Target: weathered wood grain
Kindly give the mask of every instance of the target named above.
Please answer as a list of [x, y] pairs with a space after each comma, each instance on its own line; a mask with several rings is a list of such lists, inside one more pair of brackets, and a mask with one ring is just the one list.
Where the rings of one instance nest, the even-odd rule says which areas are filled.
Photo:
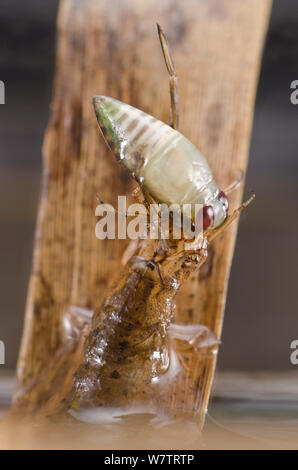
[[[223, 189], [234, 179], [239, 169], [246, 170], [256, 87], [263, 42], [270, 10], [270, 0], [251, 0], [247, 3], [236, 0], [189, 0], [183, 3], [172, 0], [115, 0], [62, 0], [58, 20], [58, 50], [51, 116], [43, 147], [43, 177], [33, 260], [25, 317], [24, 331], [18, 365], [18, 391], [38, 377], [63, 342], [61, 317], [70, 304], [91, 309], [101, 301], [108, 284], [119, 274], [121, 256], [127, 244], [124, 240], [99, 241], [94, 235], [96, 195], [107, 202], [116, 204], [118, 195], [130, 194], [132, 186], [130, 178], [108, 151], [98, 131], [91, 101], [94, 94], [110, 95], [145, 111], [164, 121], [169, 122], [169, 103], [168, 80], [154, 23], [159, 22], [168, 36], [179, 78], [181, 118], [180, 130], [206, 155], [218, 183]], [[179, 298], [176, 322], [205, 324], [220, 338], [227, 287], [237, 228], [235, 223], [214, 245], [206, 266], [186, 284]], [[185, 388], [185, 399], [189, 406], [204, 413], [207, 406], [216, 358], [214, 354], [203, 355], [191, 367], [198, 384], [196, 392], [187, 393], [187, 383], [177, 384], [180, 391]], [[239, 205], [243, 191], [237, 190], [230, 198], [231, 208]]]

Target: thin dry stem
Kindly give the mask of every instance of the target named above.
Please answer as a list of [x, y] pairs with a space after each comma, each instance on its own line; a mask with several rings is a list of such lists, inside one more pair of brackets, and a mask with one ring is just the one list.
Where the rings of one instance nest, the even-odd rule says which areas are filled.
[[171, 126], [178, 131], [179, 127], [180, 111], [179, 102], [178, 83], [178, 79], [175, 68], [173, 60], [171, 54], [169, 44], [167, 38], [159, 24], [157, 24], [158, 33], [163, 54], [168, 73], [170, 77], [169, 80], [170, 93], [171, 107]]

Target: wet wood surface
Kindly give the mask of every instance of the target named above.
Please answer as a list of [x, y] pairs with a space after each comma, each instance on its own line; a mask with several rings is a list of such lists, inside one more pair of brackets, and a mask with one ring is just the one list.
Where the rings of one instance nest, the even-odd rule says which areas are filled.
[[[169, 102], [168, 79], [156, 31], [156, 20], [161, 24], [169, 39], [179, 79], [181, 117], [180, 129], [206, 156], [220, 187], [224, 189], [236, 176], [238, 170], [246, 171], [256, 88], [262, 50], [270, 9], [270, 0], [243, 2], [235, 0], [220, 0], [179, 2], [168, 0], [162, 2], [129, 0], [110, 2], [106, 0], [62, 0], [58, 20], [58, 48], [51, 117], [44, 140], [42, 190], [39, 208], [32, 268], [25, 317], [25, 324], [18, 366], [18, 391], [40, 375], [63, 342], [62, 315], [70, 305], [93, 309], [104, 297], [107, 286], [119, 273], [122, 255], [127, 244], [125, 240], [99, 241], [94, 234], [96, 195], [106, 202], [117, 205], [117, 195], [130, 194], [133, 186], [130, 178], [108, 151], [98, 131], [91, 100], [95, 94], [109, 95], [128, 103], [164, 121], [169, 122]], [[179, 297], [176, 323], [206, 324], [220, 339], [229, 276], [237, 229], [235, 223], [213, 246], [206, 265], [186, 283]], [[208, 401], [216, 360], [216, 354], [202, 354], [200, 360], [190, 366], [198, 385], [196, 391], [188, 392], [186, 382], [176, 386], [185, 392], [185, 401], [203, 417]], [[242, 198], [242, 188], [229, 197], [231, 209], [238, 206]]]

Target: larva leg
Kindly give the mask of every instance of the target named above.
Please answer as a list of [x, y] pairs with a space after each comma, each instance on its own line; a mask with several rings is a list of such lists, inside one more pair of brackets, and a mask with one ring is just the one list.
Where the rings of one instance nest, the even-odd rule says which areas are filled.
[[243, 180], [243, 172], [242, 170], [238, 170], [238, 173], [234, 181], [224, 189], [224, 193], [227, 195], [236, 190], [240, 185]]
[[161, 272], [159, 264], [155, 259], [157, 255], [157, 253], [156, 252], [150, 260], [149, 258], [149, 260], [139, 256], [135, 256], [131, 258], [131, 263], [137, 265], [141, 265], [142, 264], [152, 271], [153, 271], [155, 268], [160, 282], [163, 287], [164, 287], [164, 281]]
[[177, 130], [179, 127], [179, 106], [178, 83], [178, 79], [174, 65], [174, 63], [170, 51], [168, 41], [166, 37], [159, 24], [157, 24], [158, 33], [163, 54], [168, 73], [170, 77], [169, 81], [170, 87], [171, 109], [171, 127]]
[[197, 350], [201, 348], [212, 347], [219, 344], [219, 341], [214, 334], [209, 328], [204, 325], [185, 325], [172, 323], [169, 328], [169, 333], [174, 340], [179, 340], [184, 343], [179, 348], [184, 350], [191, 349]]

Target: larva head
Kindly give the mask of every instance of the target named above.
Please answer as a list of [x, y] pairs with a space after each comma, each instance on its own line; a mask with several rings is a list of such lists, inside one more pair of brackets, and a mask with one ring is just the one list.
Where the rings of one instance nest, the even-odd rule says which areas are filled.
[[138, 109], [112, 98], [100, 95], [93, 98], [94, 109], [100, 129], [109, 147], [115, 155], [130, 172], [144, 187], [153, 197], [157, 202], [164, 203], [168, 205], [177, 204], [181, 207], [185, 204], [191, 204], [193, 209], [197, 203], [203, 206], [204, 229], [218, 226], [226, 219], [228, 204], [225, 195], [221, 192], [213, 178], [211, 171], [205, 158], [199, 150], [181, 133], [160, 121]]

